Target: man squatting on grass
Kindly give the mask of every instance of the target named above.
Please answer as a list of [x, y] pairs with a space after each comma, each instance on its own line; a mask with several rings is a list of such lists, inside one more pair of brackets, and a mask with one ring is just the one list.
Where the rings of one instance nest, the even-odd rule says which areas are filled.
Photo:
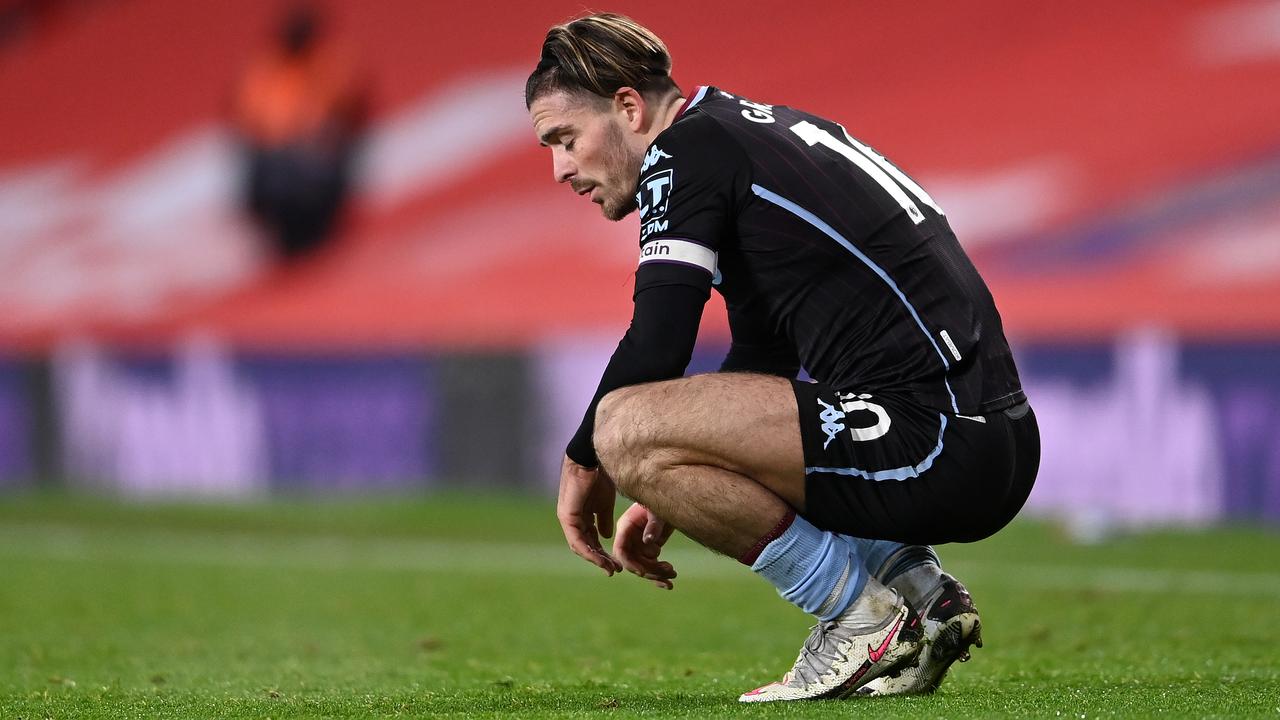
[[[614, 222], [639, 209], [641, 229], [633, 318], [563, 459], [557, 514], [572, 551], [610, 573], [626, 569], [669, 589], [677, 573], [658, 553], [674, 529], [750, 567], [818, 621], [784, 678], [741, 695], [748, 702], [931, 692], [980, 639], [979, 615], [963, 585], [941, 570], [932, 543], [975, 541], [993, 534], [1015, 517], [1031, 490], [1039, 463], [1039, 437], [990, 293], [960, 246], [939, 207], [919, 185], [836, 123], [781, 105], [762, 104], [707, 85], [682, 93], [670, 76], [672, 61], [661, 39], [626, 17], [598, 13], [549, 30], [525, 96], [538, 139], [551, 150], [555, 180], [590, 198]], [[719, 373], [682, 378], [712, 286], [726, 299], [733, 343]], [[612, 535], [615, 488], [636, 501], [618, 518], [612, 556], [599, 541]], [[802, 366], [816, 382], [795, 381]]]

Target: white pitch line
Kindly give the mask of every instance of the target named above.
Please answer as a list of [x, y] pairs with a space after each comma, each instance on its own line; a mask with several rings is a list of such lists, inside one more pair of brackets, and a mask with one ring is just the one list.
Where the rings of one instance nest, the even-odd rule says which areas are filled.
[[[187, 532], [152, 529], [89, 529], [67, 525], [10, 523], [0, 527], [0, 571], [5, 559], [34, 559], [51, 561], [209, 566], [235, 568], [277, 568], [322, 571], [369, 570], [399, 572], [445, 571], [456, 574], [584, 576], [596, 572], [558, 544], [252, 533]], [[960, 561], [946, 566], [971, 584], [1015, 580], [1018, 586], [1030, 589], [1146, 593], [1176, 593], [1227, 596], [1246, 595], [1280, 597], [1280, 573], [1186, 570], [1049, 563], [998, 564]], [[730, 559], [692, 548], [674, 548], [665, 556], [684, 576], [720, 580], [752, 579], [751, 574]]]

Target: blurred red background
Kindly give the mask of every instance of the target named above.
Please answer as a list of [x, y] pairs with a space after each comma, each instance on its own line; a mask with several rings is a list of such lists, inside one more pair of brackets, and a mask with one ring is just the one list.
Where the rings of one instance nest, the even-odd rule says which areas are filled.
[[[319, 5], [371, 84], [370, 130], [352, 212], [334, 245], [288, 269], [271, 266], [235, 205], [238, 170], [226, 128], [235, 80], [289, 3], [127, 1], [78, 3], [0, 50], [0, 347], [40, 352], [70, 334], [155, 345], [196, 327], [248, 347], [320, 348], [519, 347], [553, 334], [620, 327], [627, 317], [637, 231], [634, 218], [610, 226], [589, 205], [551, 181], [549, 159], [535, 142], [522, 106], [522, 85], [547, 27], [582, 11], [576, 3], [429, 4], [405, 0]], [[1275, 3], [1201, 1], [1064, 4], [985, 0], [971, 3], [788, 3], [783, 10], [731, 3], [619, 2], [609, 9], [633, 15], [667, 40], [682, 88], [711, 83], [769, 103], [794, 105], [834, 118], [921, 180], [943, 207], [990, 283], [1014, 339], [1105, 338], [1128, 327], [1155, 324], [1196, 338], [1280, 337], [1280, 92], [1280, 11]], [[724, 337], [721, 314], [708, 312], [708, 336]]]

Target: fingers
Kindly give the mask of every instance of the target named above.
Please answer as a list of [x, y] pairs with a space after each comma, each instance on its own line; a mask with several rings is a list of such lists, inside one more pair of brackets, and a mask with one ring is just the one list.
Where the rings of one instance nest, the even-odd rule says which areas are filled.
[[659, 518], [649, 513], [648, 518], [644, 530], [643, 539], [646, 544], [654, 544], [661, 548], [670, 533], [664, 534], [666, 530], [666, 523]]
[[566, 521], [562, 518], [561, 525], [567, 542], [571, 550], [580, 557], [602, 569], [610, 576], [623, 569], [622, 564], [602, 548], [595, 529], [590, 527], [583, 527], [580, 519]]
[[674, 588], [673, 581], [677, 574], [669, 563], [664, 562], [656, 565], [647, 572], [641, 575], [642, 578], [652, 581], [657, 587], [669, 590]]
[[629, 509], [619, 519], [617, 525], [617, 533], [613, 543], [613, 551], [615, 556], [621, 563], [623, 568], [636, 574], [640, 566], [639, 550], [639, 535], [637, 523], [633, 512]]
[[[568, 545], [575, 554], [602, 569], [610, 576], [624, 569], [665, 589], [672, 589], [676, 573], [671, 563], [658, 560], [661, 548], [674, 530], [637, 503], [632, 505], [615, 524], [612, 513], [616, 494], [612, 481], [602, 471], [580, 467], [566, 458], [562, 468], [557, 516]], [[613, 546], [616, 557], [604, 550], [599, 539], [613, 537], [617, 533]]]
[[658, 587], [669, 590], [674, 589], [673, 580], [678, 576], [671, 563], [665, 562], [654, 562], [641, 572], [635, 573], [644, 579], [651, 581]]
[[559, 497], [557, 504], [557, 516], [567, 543], [574, 553], [602, 569], [611, 576], [622, 569], [622, 565], [604, 550], [600, 543], [600, 531], [612, 534], [612, 508], [614, 493], [612, 484], [606, 480], [602, 482], [596, 471], [576, 465], [566, 457], [562, 467]]
[[[671, 563], [657, 560], [661, 550], [660, 542], [649, 542], [651, 528], [650, 515], [647, 510], [637, 504], [628, 509], [617, 522], [617, 534], [613, 546], [614, 553], [625, 569], [639, 577], [652, 581], [658, 588], [673, 589], [672, 581], [677, 575]], [[656, 537], [664, 542], [663, 533], [657, 532]]]

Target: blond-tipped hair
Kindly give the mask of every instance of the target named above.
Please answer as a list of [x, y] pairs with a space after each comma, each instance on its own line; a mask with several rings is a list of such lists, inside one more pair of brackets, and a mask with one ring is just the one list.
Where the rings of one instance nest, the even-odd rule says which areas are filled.
[[610, 99], [619, 88], [630, 87], [649, 97], [658, 97], [680, 92], [670, 75], [672, 61], [665, 44], [654, 33], [627, 17], [611, 13], [600, 13], [587, 16], [553, 27], [549, 30], [542, 46], [540, 61], [526, 83], [526, 107], [541, 95], [556, 91], [586, 94]]

